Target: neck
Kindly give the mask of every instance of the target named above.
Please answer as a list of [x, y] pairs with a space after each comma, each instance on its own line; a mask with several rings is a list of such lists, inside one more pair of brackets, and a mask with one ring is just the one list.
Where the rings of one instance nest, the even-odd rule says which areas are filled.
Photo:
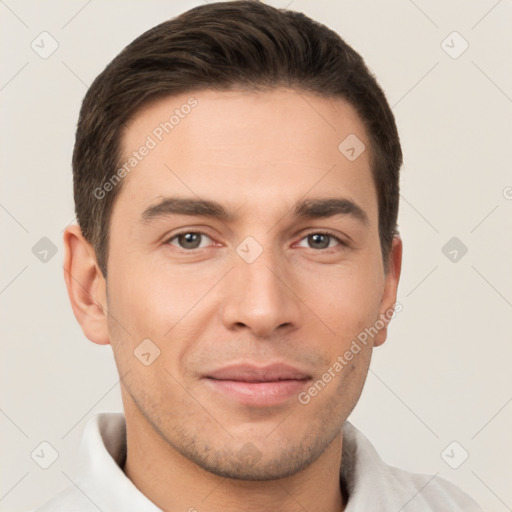
[[225, 478], [207, 471], [190, 461], [169, 445], [152, 427], [138, 410], [127, 411], [125, 406], [127, 437], [127, 456], [123, 470], [126, 475], [145, 496], [165, 512], [185, 511], [192, 512], [206, 511], [211, 512], [254, 512], [268, 511], [295, 512], [307, 510], [309, 512], [337, 512], [345, 510], [346, 500], [346, 492], [340, 486], [340, 469], [342, 449], [342, 432], [338, 434], [319, 457], [308, 467], [294, 475], [276, 480], [262, 481], [248, 481]]

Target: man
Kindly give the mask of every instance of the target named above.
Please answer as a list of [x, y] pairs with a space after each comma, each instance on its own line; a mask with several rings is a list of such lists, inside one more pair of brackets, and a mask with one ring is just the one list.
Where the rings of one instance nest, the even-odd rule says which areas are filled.
[[78, 224], [66, 229], [64, 274], [73, 310], [87, 338], [97, 344], [111, 344], [121, 380], [124, 414], [101, 414], [89, 419], [84, 434], [80, 472], [74, 483], [38, 511], [323, 511], [480, 511], [472, 499], [444, 480], [388, 467], [361, 433], [346, 420], [360, 397], [374, 348], [385, 342], [388, 324], [395, 310], [403, 247], [396, 230], [402, 153], [393, 115], [383, 93], [359, 55], [330, 30], [299, 13], [276, 9], [251, 0], [203, 5], [148, 31], [125, 48], [94, 81], [84, 100], [79, 118], [73, 162], [75, 202]]

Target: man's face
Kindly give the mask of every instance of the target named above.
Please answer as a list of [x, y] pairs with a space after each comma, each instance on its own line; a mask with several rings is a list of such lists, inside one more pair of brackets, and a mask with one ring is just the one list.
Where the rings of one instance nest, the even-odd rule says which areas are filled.
[[[124, 161], [151, 138], [156, 143], [127, 176], [111, 217], [107, 284], [110, 339], [122, 381], [122, 393], [129, 428], [148, 427], [170, 447], [201, 467], [219, 475], [248, 479], [272, 479], [296, 473], [316, 460], [334, 440], [359, 398], [366, 376], [373, 346], [385, 340], [385, 329], [372, 341], [370, 337], [348, 361], [344, 356], [360, 333], [374, 325], [395, 303], [397, 276], [384, 271], [379, 240], [377, 196], [370, 169], [368, 136], [354, 109], [342, 99], [326, 99], [283, 89], [260, 93], [203, 91], [157, 100], [140, 111], [128, 126], [123, 138]], [[169, 197], [219, 203], [230, 217], [177, 213], [175, 206], [156, 208]], [[339, 198], [333, 216], [318, 208], [307, 215], [296, 215], [297, 203]], [[368, 148], [352, 162], [337, 146], [352, 133]], [[182, 113], [168, 134], [155, 129], [177, 109]], [[289, 375], [277, 366], [276, 373], [258, 371], [273, 363], [283, 363], [297, 369]], [[192, 97], [198, 102], [193, 108], [180, 109]], [[219, 371], [237, 365], [249, 365], [241, 369]], [[345, 362], [339, 370], [340, 355]]]

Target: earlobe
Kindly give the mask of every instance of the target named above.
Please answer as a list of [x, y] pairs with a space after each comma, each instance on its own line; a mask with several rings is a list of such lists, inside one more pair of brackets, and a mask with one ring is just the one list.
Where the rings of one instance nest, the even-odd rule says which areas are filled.
[[395, 308], [397, 296], [397, 290], [399, 282], [401, 270], [403, 245], [400, 238], [397, 234], [393, 239], [392, 245], [389, 256], [388, 268], [385, 277], [385, 284], [381, 304], [380, 319], [384, 324], [384, 326], [374, 338], [374, 347], [382, 345], [385, 341], [387, 337], [387, 328]]
[[75, 316], [87, 338], [97, 344], [106, 344], [110, 343], [108, 328], [106, 304], [106, 282], [97, 264], [94, 251], [91, 245], [84, 239], [79, 226], [75, 224], [66, 228], [63, 237], [65, 252], [63, 271], [69, 298]]

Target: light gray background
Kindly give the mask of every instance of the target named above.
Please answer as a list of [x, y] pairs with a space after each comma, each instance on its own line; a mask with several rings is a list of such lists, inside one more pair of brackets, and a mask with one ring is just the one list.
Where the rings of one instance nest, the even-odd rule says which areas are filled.
[[[330, 1], [272, 0], [271, 5], [301, 10], [338, 31], [365, 59], [383, 87], [395, 114], [405, 155], [399, 224], [404, 242], [404, 263], [399, 297], [404, 309], [393, 321], [387, 343], [376, 351], [362, 398], [350, 420], [367, 435], [387, 462], [416, 472], [437, 474], [457, 484], [490, 511], [512, 510], [512, 440], [511, 321], [512, 305], [512, 175], [511, 171], [512, 67], [512, 4], [507, 0], [453, 1]], [[31, 509], [69, 484], [74, 475], [77, 450], [86, 419], [100, 411], [122, 411], [117, 373], [110, 347], [100, 347], [86, 340], [71, 311], [63, 279], [62, 230], [74, 220], [70, 163], [79, 108], [88, 85], [120, 50], [143, 31], [202, 2], [198, 1], [68, 1], [0, 0], [1, 70], [0, 86], [2, 187], [0, 197], [3, 250], [0, 282], [2, 315], [0, 428], [1, 436], [0, 510], [10, 512]], [[44, 471], [29, 456], [42, 441], [48, 441], [61, 456]], [[43, 60], [30, 46], [46, 30], [60, 45], [51, 56]], [[454, 60], [440, 44], [455, 30], [469, 43], [469, 48]], [[31, 250], [42, 237], [48, 237], [57, 247], [58, 253], [43, 264]], [[453, 263], [441, 249], [454, 236], [467, 245], [468, 253]], [[452, 466], [466, 449], [470, 457], [455, 471], [440, 455], [454, 439], [461, 445], [449, 453]], [[445, 43], [457, 52], [462, 41], [451, 38]]]

